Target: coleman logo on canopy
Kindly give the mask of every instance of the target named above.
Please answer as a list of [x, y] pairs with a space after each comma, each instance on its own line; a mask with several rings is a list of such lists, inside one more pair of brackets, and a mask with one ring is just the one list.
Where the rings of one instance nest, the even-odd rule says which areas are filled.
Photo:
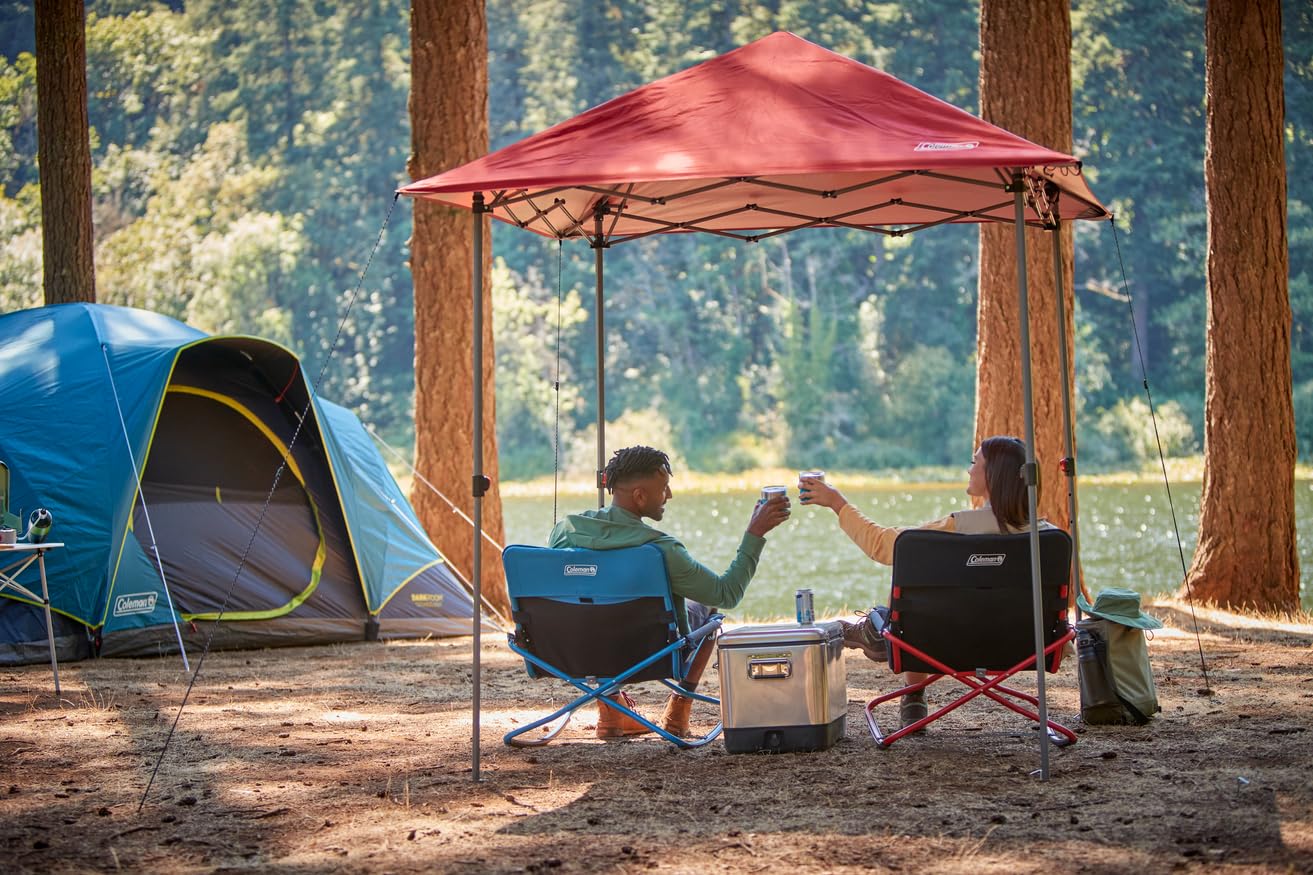
[[996, 566], [1000, 566], [1004, 564], [1005, 558], [1005, 554], [971, 554], [966, 563], [966, 567]]
[[979, 146], [979, 141], [969, 141], [952, 143], [946, 142], [921, 142], [917, 144], [914, 151], [959, 151], [975, 149]]
[[113, 612], [113, 616], [123, 616], [137, 614], [148, 614], [154, 611], [157, 597], [157, 593], [136, 593], [121, 595], [116, 598]]
[[564, 571], [565, 576], [597, 576], [598, 570], [597, 565], [573, 564], [565, 564]]

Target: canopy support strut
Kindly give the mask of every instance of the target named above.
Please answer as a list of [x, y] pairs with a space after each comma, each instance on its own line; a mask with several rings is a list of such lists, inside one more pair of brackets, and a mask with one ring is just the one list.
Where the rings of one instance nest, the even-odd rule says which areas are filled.
[[473, 409], [473, 468], [472, 483], [473, 505], [473, 551], [471, 581], [473, 592], [473, 618], [472, 761], [472, 778], [475, 783], [480, 781], [481, 628], [482, 581], [481, 564], [482, 500], [490, 484], [483, 470], [483, 306], [483, 216], [486, 211], [482, 191], [473, 194], [472, 337]]
[[594, 211], [594, 239], [596, 288], [595, 293], [595, 346], [596, 350], [597, 408], [596, 475], [598, 509], [605, 507], [605, 495], [604, 472], [606, 464], [605, 445], [605, 382], [604, 273], [604, 251], [607, 247], [603, 224], [606, 213], [606, 201], [602, 200]]
[[1065, 477], [1067, 485], [1069, 529], [1073, 545], [1070, 585], [1072, 592], [1070, 599], [1074, 601], [1075, 591], [1084, 589], [1081, 574], [1077, 508], [1076, 465], [1071, 390], [1068, 376], [1071, 372], [1068, 354], [1064, 292], [1063, 283], [1064, 277], [1061, 235], [1061, 220], [1056, 218], [1050, 230], [1052, 236], [1055, 279], [1056, 306], [1059, 344], [1065, 456], [1061, 464], [1061, 471]]
[[1036, 675], [1040, 733], [1040, 779], [1047, 782], [1049, 776], [1049, 736], [1047, 730], [1047, 714], [1042, 592], [1037, 500], [1038, 479], [1035, 460], [1035, 441], [1026, 262], [1024, 184], [1021, 173], [1013, 175], [1012, 191], [1014, 198], [1016, 241], [1016, 264], [1019, 305], [1019, 326], [1026, 456], [1025, 476], [1027, 485], [1034, 635], [1036, 652]]

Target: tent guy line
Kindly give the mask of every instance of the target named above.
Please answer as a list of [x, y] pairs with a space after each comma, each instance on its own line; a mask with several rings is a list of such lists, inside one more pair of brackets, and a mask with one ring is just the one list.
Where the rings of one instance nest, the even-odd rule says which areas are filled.
[[1166, 464], [1147, 372], [1147, 366], [1136, 323], [1133, 304], [1121, 251], [1115, 217], [1110, 221], [1122, 282], [1122, 297], [1125, 301], [1135, 347], [1141, 371], [1143, 388], [1145, 392], [1159, 458], [1179, 558], [1194, 630], [1204, 684], [1197, 692], [1201, 695], [1213, 695], [1209, 679], [1199, 626], [1195, 610], [1195, 603], [1179, 530]]
[[191, 675], [174, 719], [158, 755], [137, 809], [138, 813], [142, 811], [200, 672], [229, 602], [245, 567], [248, 556], [263, 523], [270, 504], [283, 474], [287, 470], [293, 450], [311, 412], [318, 389], [338, 348], [341, 336], [363, 284], [365, 276], [380, 246], [398, 199], [394, 196], [355, 287], [348, 298], [332, 341], [297, 419], [297, 423], [276, 470], [257, 519], [220, 607], [212, 623], [195, 670]]
[[[433, 484], [419, 472], [417, 468], [383, 438], [369, 425], [362, 420], [363, 428], [397, 460], [408, 467], [414, 478], [420, 482], [447, 505], [452, 512], [473, 528], [474, 521], [467, 515]], [[480, 587], [479, 597], [483, 605], [499, 622], [499, 631], [507, 631], [510, 623], [509, 619], [483, 595]], [[473, 594], [474, 590], [469, 579], [448, 561], [447, 566]], [[488, 534], [486, 530], [480, 527], [479, 531], [483, 538], [500, 553], [504, 551], [504, 547]]]

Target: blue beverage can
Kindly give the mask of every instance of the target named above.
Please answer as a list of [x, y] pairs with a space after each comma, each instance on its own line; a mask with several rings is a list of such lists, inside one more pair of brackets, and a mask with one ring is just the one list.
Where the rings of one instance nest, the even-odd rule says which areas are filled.
[[796, 590], [795, 601], [796, 614], [798, 623], [804, 625], [814, 624], [815, 620], [813, 591], [810, 587]]

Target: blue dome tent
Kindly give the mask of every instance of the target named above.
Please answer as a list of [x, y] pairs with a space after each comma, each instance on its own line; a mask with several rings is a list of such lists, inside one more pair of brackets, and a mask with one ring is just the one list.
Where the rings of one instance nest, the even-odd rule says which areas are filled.
[[[295, 355], [275, 343], [247, 336], [210, 336], [164, 316], [135, 309], [89, 304], [66, 304], [0, 315], [0, 458], [10, 471], [10, 506], [16, 511], [47, 507], [55, 517], [51, 538], [67, 545], [48, 554], [47, 569], [61, 660], [92, 655], [146, 655], [201, 647], [221, 610], [213, 647], [241, 647], [468, 634], [473, 608], [471, 595], [428, 538], [359, 420], [348, 410], [312, 395]], [[44, 660], [46, 635], [39, 608], [6, 594], [0, 601], [0, 664]], [[270, 488], [283, 457], [288, 464], [271, 495]]]

